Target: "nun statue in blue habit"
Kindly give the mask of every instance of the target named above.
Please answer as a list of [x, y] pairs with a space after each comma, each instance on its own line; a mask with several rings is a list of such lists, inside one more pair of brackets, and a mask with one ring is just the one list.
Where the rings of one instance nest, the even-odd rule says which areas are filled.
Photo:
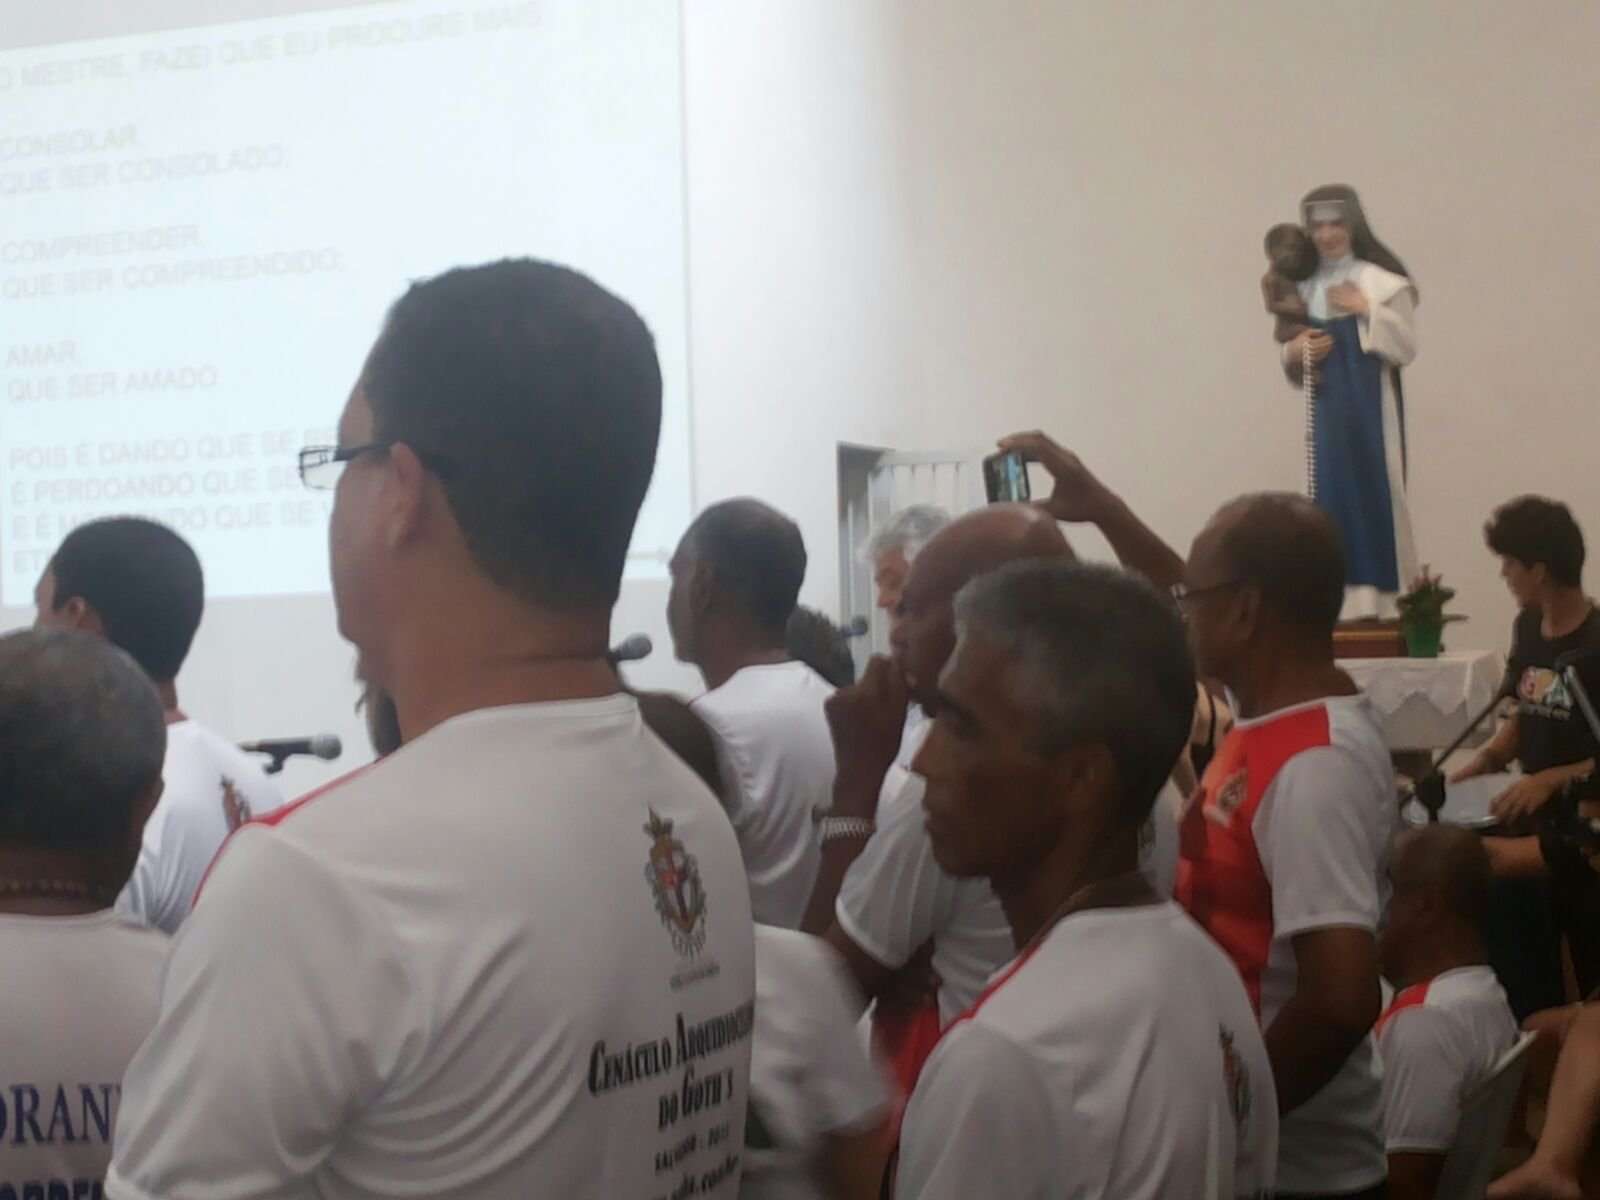
[[1296, 284], [1310, 325], [1282, 347], [1283, 363], [1292, 381], [1302, 386], [1304, 362], [1313, 363], [1313, 398], [1308, 415], [1308, 491], [1341, 528], [1349, 558], [1344, 620], [1394, 617], [1396, 595], [1416, 574], [1416, 557], [1406, 496], [1406, 434], [1401, 371], [1416, 355], [1415, 320], [1418, 292], [1400, 259], [1372, 234], [1354, 189], [1332, 184], [1309, 192], [1302, 202], [1302, 220], [1317, 250], [1318, 264], [1311, 276]]

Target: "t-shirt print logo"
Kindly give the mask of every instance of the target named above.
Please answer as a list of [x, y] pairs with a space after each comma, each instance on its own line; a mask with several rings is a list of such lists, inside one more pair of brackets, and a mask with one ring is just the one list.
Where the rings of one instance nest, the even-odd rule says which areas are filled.
[[1234, 1035], [1224, 1027], [1219, 1027], [1219, 1039], [1223, 1057], [1224, 1075], [1231, 1112], [1242, 1137], [1251, 1112], [1252, 1098], [1250, 1078], [1240, 1055], [1236, 1049]]
[[252, 813], [248, 800], [239, 793], [233, 780], [223, 777], [220, 782], [223, 808], [228, 828], [230, 832], [238, 829], [243, 824], [252, 819]]
[[1210, 820], [1225, 827], [1229, 825], [1233, 814], [1245, 800], [1248, 790], [1247, 774], [1244, 770], [1240, 770], [1226, 780], [1218, 789], [1214, 797], [1207, 797], [1203, 807], [1204, 815]]
[[692, 957], [703, 948], [705, 941], [706, 895], [695, 858], [672, 833], [673, 822], [658, 815], [652, 808], [649, 812], [650, 820], [642, 829], [652, 840], [645, 876], [652, 890], [660, 919], [669, 932], [679, 954]]
[[1562, 674], [1549, 668], [1529, 667], [1524, 671], [1518, 691], [1519, 699], [1523, 705], [1532, 709], [1539, 715], [1564, 719], [1569, 717], [1573, 708], [1573, 697]]

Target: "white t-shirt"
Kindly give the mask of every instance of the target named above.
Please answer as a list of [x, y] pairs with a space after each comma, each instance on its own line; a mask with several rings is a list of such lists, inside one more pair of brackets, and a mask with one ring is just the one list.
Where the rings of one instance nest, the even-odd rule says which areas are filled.
[[536, 1196], [661, 1196], [692, 1177], [695, 1195], [736, 1194], [746, 1107], [755, 971], [748, 894], [736, 842], [721, 807], [699, 779], [643, 725], [632, 697], [487, 708], [448, 721], [366, 771], [237, 832], [217, 861], [194, 913], [175, 940], [156, 1029], [129, 1069], [108, 1194], [123, 1199], [428, 1196], [515, 1200]]
[[824, 941], [802, 933], [757, 925], [755, 934], [757, 995], [751, 1063], [750, 1114], [746, 1124], [745, 1171], [740, 1193], [743, 1200], [824, 1200], [831, 1193], [820, 1177], [826, 1136], [862, 1133], [887, 1116], [890, 1098], [887, 1076], [871, 1059], [856, 1031], [862, 1001], [843, 963]]
[[1172, 898], [1179, 854], [1179, 822], [1184, 800], [1176, 785], [1169, 780], [1163, 786], [1154, 803], [1149, 817], [1141, 831], [1139, 850], [1139, 866], [1152, 886], [1162, 898]]
[[1481, 965], [1446, 971], [1427, 983], [1402, 990], [1377, 1023], [1377, 1041], [1383, 1069], [1386, 1151], [1446, 1154], [1456, 1142], [1463, 1098], [1490, 1075], [1500, 1058], [1516, 1041], [1519, 1030], [1503, 989], [1490, 967]]
[[1274, 1082], [1256, 1019], [1233, 965], [1175, 904], [1165, 902], [1140, 908], [1091, 910], [1070, 915], [1049, 932], [1036, 950], [999, 978], [973, 1015], [948, 1029], [922, 1073], [904, 1119], [896, 1196], [929, 1199], [1050, 1200], [1063, 1196], [1150, 1200], [1224, 1200], [1270, 1194], [1278, 1145]]
[[911, 765], [933, 727], [933, 721], [926, 716], [919, 705], [913, 704], [908, 710], [899, 752], [887, 772], [880, 790], [875, 819], [879, 825], [886, 820], [886, 806], [904, 802], [920, 809], [926, 781], [911, 771]]
[[107, 911], [80, 916], [48, 917], [0, 915], [0, 962], [4, 962], [5, 982], [0, 994], [0, 1197], [97, 1196], [110, 1159], [124, 1071], [156, 1020], [168, 937], [130, 917]]
[[168, 933], [175, 933], [189, 914], [196, 893], [224, 840], [244, 821], [271, 813], [282, 805], [282, 795], [264, 772], [261, 762], [192, 719], [167, 726], [168, 741], [163, 771], [165, 790], [145, 828], [137, 866], [117, 902], [118, 911], [127, 912]]
[[[1292, 938], [1314, 930], [1343, 927], [1378, 931], [1388, 901], [1387, 863], [1399, 820], [1393, 766], [1369, 701], [1359, 696], [1327, 698], [1248, 720], [1239, 719], [1224, 740], [1185, 818], [1199, 838], [1219, 838], [1247, 851], [1229, 884], [1214, 878], [1197, 891], [1186, 886], [1187, 861], [1180, 861], [1177, 896], [1233, 957], [1250, 988], [1257, 988], [1262, 1027], [1269, 1028], [1299, 983]], [[1369, 1035], [1352, 1053], [1331, 1081], [1282, 1120], [1278, 1185], [1285, 1192], [1336, 1193], [1368, 1188], [1385, 1178], [1381, 1086], [1375, 1044]]]
[[938, 1001], [941, 1025], [952, 1021], [976, 1000], [992, 974], [1015, 955], [1015, 944], [1004, 914], [986, 879], [957, 879], [942, 871], [934, 857], [921, 804], [922, 778], [908, 774], [903, 781], [904, 794], [880, 801], [877, 829], [844, 876], [834, 910], [839, 927], [859, 949], [886, 968], [899, 969], [931, 938], [934, 948], [931, 966], [940, 979]]
[[831, 808], [835, 770], [834, 751], [823, 705], [835, 689], [803, 662], [748, 666], [691, 705], [715, 735], [724, 783], [724, 798], [747, 868], [755, 921], [785, 928], [797, 928], [803, 918], [821, 860], [819, 817]]

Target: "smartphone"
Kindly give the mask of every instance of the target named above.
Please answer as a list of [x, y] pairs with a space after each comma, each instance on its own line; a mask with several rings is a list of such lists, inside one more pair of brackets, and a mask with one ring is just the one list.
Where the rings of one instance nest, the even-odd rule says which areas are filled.
[[994, 454], [983, 460], [983, 470], [986, 492], [989, 503], [1014, 502], [1025, 502], [1032, 498], [1026, 458], [1021, 451], [1013, 450]]

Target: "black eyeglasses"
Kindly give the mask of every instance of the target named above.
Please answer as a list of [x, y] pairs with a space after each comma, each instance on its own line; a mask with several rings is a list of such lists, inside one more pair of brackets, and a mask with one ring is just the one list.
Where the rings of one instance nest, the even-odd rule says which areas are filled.
[[1182, 607], [1206, 596], [1249, 585], [1250, 580], [1236, 579], [1204, 587], [1192, 589], [1181, 583], [1175, 584], [1170, 588], [1170, 594], [1175, 603]]
[[[386, 451], [400, 442], [392, 438], [350, 446], [315, 446], [303, 448], [299, 453], [298, 461], [300, 478], [306, 487], [316, 490], [331, 490], [336, 487], [347, 464], [364, 453]], [[433, 473], [442, 478], [447, 474], [445, 465], [435, 454], [424, 455], [412, 448], [421, 462]]]
[[345, 447], [333, 446], [315, 446], [303, 448], [299, 453], [298, 461], [300, 478], [305, 487], [316, 490], [331, 490], [336, 487], [346, 465], [362, 453], [389, 449], [395, 442], [391, 439]]

